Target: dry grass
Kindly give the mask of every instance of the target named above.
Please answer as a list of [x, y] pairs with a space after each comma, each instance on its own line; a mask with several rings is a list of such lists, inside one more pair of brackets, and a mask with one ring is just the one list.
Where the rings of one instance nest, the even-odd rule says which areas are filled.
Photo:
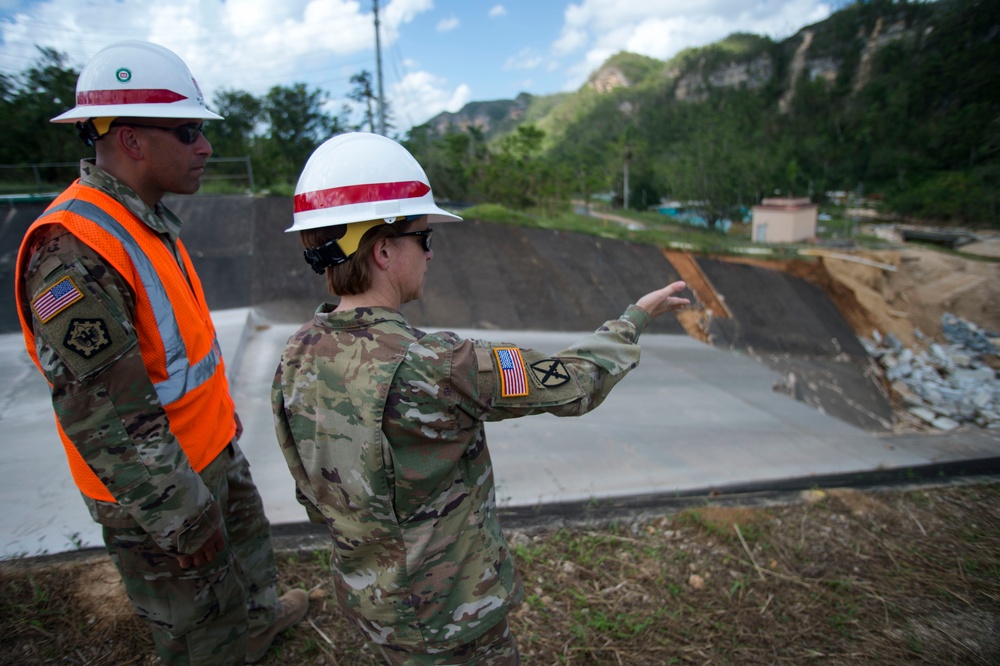
[[[990, 482], [879, 492], [844, 490], [805, 493], [797, 502], [766, 507], [710, 505], [604, 525], [509, 533], [526, 586], [526, 601], [511, 617], [525, 664], [1000, 664], [1000, 483]], [[41, 567], [14, 563], [0, 567], [0, 664], [151, 664], [149, 635], [123, 604], [119, 587], [109, 582], [106, 558], [68, 565]], [[311, 618], [277, 640], [264, 664], [367, 665], [377, 663], [329, 599], [328, 569], [323, 553], [304, 552], [282, 556], [279, 565], [283, 586], [299, 586], [312, 591]]]

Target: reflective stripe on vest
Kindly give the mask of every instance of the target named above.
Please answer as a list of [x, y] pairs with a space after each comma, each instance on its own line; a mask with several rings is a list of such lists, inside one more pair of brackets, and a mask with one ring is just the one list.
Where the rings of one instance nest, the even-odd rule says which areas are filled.
[[[136, 299], [133, 325], [138, 336], [139, 350], [155, 395], [166, 416], [169, 428], [195, 473], [204, 470], [232, 440], [236, 430], [234, 406], [225, 375], [225, 365], [201, 285], [188, 254], [179, 240], [174, 253], [169, 243], [109, 194], [75, 181], [24, 234], [15, 267], [17, 284], [22, 285], [35, 231], [50, 224], [60, 225], [103, 259], [131, 289]], [[117, 502], [109, 487], [87, 463], [56, 418], [56, 425], [74, 481], [83, 494], [98, 501]], [[16, 290], [19, 317], [28, 353], [39, 370], [45, 374], [36, 352], [36, 340], [27, 295], [22, 287]]]
[[212, 347], [205, 357], [190, 365], [177, 320], [164, 286], [152, 263], [129, 232], [112, 216], [96, 205], [79, 199], [70, 199], [47, 210], [39, 219], [57, 212], [68, 211], [90, 220], [106, 231], [119, 241], [130, 257], [148, 297], [164, 346], [168, 379], [153, 384], [161, 404], [166, 405], [174, 402], [212, 377], [217, 369], [221, 356], [217, 336], [213, 340]]

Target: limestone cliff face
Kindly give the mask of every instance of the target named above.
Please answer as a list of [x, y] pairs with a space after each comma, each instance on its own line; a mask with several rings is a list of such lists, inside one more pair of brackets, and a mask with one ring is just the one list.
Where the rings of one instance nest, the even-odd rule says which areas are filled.
[[[685, 70], [673, 70], [667, 74], [676, 80], [674, 96], [679, 101], [705, 101], [711, 90], [740, 87], [756, 89], [768, 84], [778, 72], [771, 54], [766, 53], [748, 61], [727, 63], [706, 71], [704, 60]], [[831, 82], [841, 75], [842, 62], [832, 55], [816, 51], [814, 29], [805, 28], [785, 43], [796, 45], [785, 75], [784, 92], [779, 102], [781, 113], [787, 112], [794, 98], [796, 82], [804, 75], [811, 81], [820, 79]], [[857, 35], [864, 43], [856, 70], [850, 73], [854, 92], [861, 90], [869, 81], [873, 59], [879, 50], [892, 42], [912, 36], [913, 29], [900, 20], [889, 23], [879, 17], [870, 33]]]
[[628, 88], [632, 84], [619, 67], [611, 66], [604, 66], [592, 75], [588, 81], [587, 85], [591, 88], [599, 93], [605, 93], [618, 88]]
[[515, 125], [523, 120], [533, 96], [523, 93], [513, 100], [499, 100], [484, 102], [473, 102], [468, 104], [456, 113], [444, 112], [433, 118], [428, 124], [440, 133], [445, 133], [451, 128], [458, 129], [463, 131], [471, 127], [479, 130], [488, 135], [495, 129], [499, 127]]
[[795, 51], [789, 70], [789, 83], [784, 93], [779, 101], [779, 109], [782, 113], [786, 113], [790, 106], [794, 98], [794, 82], [798, 80], [806, 66], [806, 56], [812, 43], [814, 36], [813, 30], [805, 30], [801, 32], [802, 39]]
[[[756, 49], [757, 55], [722, 60], [715, 54], [702, 55], [679, 64], [663, 64], [659, 70], [646, 59], [640, 68], [621, 66], [620, 54], [611, 59], [589, 77], [585, 87], [601, 95], [650, 83], [654, 76], [672, 87], [675, 100], [695, 103], [705, 101], [713, 90], [744, 88], [754, 90], [777, 82], [783, 90], [779, 100], [779, 110], [786, 114], [794, 101], [796, 83], [806, 76], [810, 82], [820, 80], [831, 82], [847, 77], [855, 94], [869, 82], [875, 55], [885, 46], [901, 39], [917, 39], [918, 31], [934, 29], [925, 25], [910, 25], [897, 15], [879, 18], [867, 27], [859, 24], [853, 37], [830, 37], [829, 28], [824, 22], [806, 27], [780, 43]], [[523, 93], [517, 99], [470, 103], [457, 113], [442, 113], [427, 123], [437, 132], [447, 132], [449, 127], [460, 129], [474, 127], [488, 135], [510, 131], [525, 119], [533, 97]], [[845, 60], [857, 63], [850, 72], [842, 72]]]
[[907, 28], [904, 22], [900, 21], [893, 23], [886, 28], [884, 24], [884, 19], [879, 17], [873, 30], [868, 37], [861, 55], [861, 60], [857, 71], [855, 75], [853, 89], [856, 92], [865, 86], [870, 79], [872, 61], [877, 51], [886, 45], [904, 37], [908, 34]]
[[[820, 79], [833, 82], [841, 75], [841, 64], [835, 57], [825, 54], [814, 54], [814, 30], [804, 29], [793, 38], [799, 41], [790, 64], [784, 92], [779, 103], [780, 112], [786, 113], [794, 99], [795, 83], [804, 73], [811, 82]], [[904, 21], [896, 21], [886, 27], [884, 19], [879, 17], [870, 34], [859, 33], [858, 37], [864, 41], [859, 63], [852, 76], [853, 81], [852, 88], [856, 94], [868, 83], [871, 73], [872, 62], [878, 50], [895, 41], [911, 35], [912, 31]]]
[[[731, 62], [706, 72], [700, 66], [685, 72], [676, 71], [672, 74], [677, 80], [675, 95], [676, 100], [703, 101], [712, 89], [743, 87], [757, 89], [770, 82], [776, 71], [772, 56], [766, 53], [748, 62]], [[805, 75], [812, 81], [819, 79], [833, 82], [841, 75], [841, 63], [829, 54], [815, 53], [814, 31], [808, 28], [801, 31], [789, 41], [798, 42], [788, 68], [784, 92], [779, 103], [781, 112], [787, 112], [794, 98], [795, 82]], [[887, 25], [880, 17], [869, 35], [860, 35], [864, 42], [859, 64], [852, 76], [853, 90], [857, 92], [866, 85], [870, 78], [872, 63], [877, 52], [886, 45], [910, 35], [911, 31], [903, 21], [897, 21]]]
[[704, 71], [700, 65], [697, 69], [684, 73], [675, 70], [673, 74], [677, 81], [674, 96], [679, 101], [705, 101], [711, 89], [719, 89], [741, 87], [756, 89], [766, 85], [774, 75], [774, 62], [770, 54], [766, 53], [746, 62], [730, 62], [711, 71]]

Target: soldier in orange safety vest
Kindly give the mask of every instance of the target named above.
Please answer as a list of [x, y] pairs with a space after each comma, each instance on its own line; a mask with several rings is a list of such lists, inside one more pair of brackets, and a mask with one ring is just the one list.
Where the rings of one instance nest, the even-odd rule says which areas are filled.
[[160, 202], [166, 193], [191, 194], [197, 191], [212, 147], [201, 132], [203, 120], [222, 118], [209, 110], [186, 64], [174, 53], [153, 43], [130, 41], [109, 46], [95, 55], [78, 76], [76, 106], [52, 121], [75, 124], [83, 141], [95, 147], [96, 159], [81, 161], [81, 177], [63, 192], [25, 234], [16, 264], [17, 303], [27, 350], [51, 387], [56, 426], [74, 479], [95, 521], [102, 525], [106, 548], [119, 571], [132, 604], [151, 629], [157, 653], [165, 664], [239, 664], [261, 660], [278, 633], [299, 621], [308, 612], [308, 596], [300, 589], [278, 596], [270, 527], [238, 441], [242, 430], [229, 389], [215, 331], [198, 276], [179, 237], [181, 221]]

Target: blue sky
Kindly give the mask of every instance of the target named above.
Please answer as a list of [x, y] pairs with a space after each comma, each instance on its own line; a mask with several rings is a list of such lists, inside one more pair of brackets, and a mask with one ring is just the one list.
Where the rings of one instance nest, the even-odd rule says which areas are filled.
[[[394, 111], [397, 129], [403, 131], [444, 111], [457, 111], [467, 102], [514, 98], [520, 91], [540, 95], [576, 90], [607, 57], [624, 50], [666, 60], [684, 48], [708, 44], [739, 30], [782, 39], [826, 17], [845, 0], [496, 0], [379, 0], [383, 90]], [[272, 86], [303, 82], [330, 94], [332, 109], [339, 109], [351, 87], [349, 77], [364, 68], [376, 75], [375, 40], [371, 0], [0, 0], [0, 73], [17, 74], [38, 60], [35, 45], [56, 48], [78, 69], [102, 46], [124, 39], [146, 39], [173, 49], [187, 62], [209, 100], [218, 89], [242, 89], [261, 96]]]

